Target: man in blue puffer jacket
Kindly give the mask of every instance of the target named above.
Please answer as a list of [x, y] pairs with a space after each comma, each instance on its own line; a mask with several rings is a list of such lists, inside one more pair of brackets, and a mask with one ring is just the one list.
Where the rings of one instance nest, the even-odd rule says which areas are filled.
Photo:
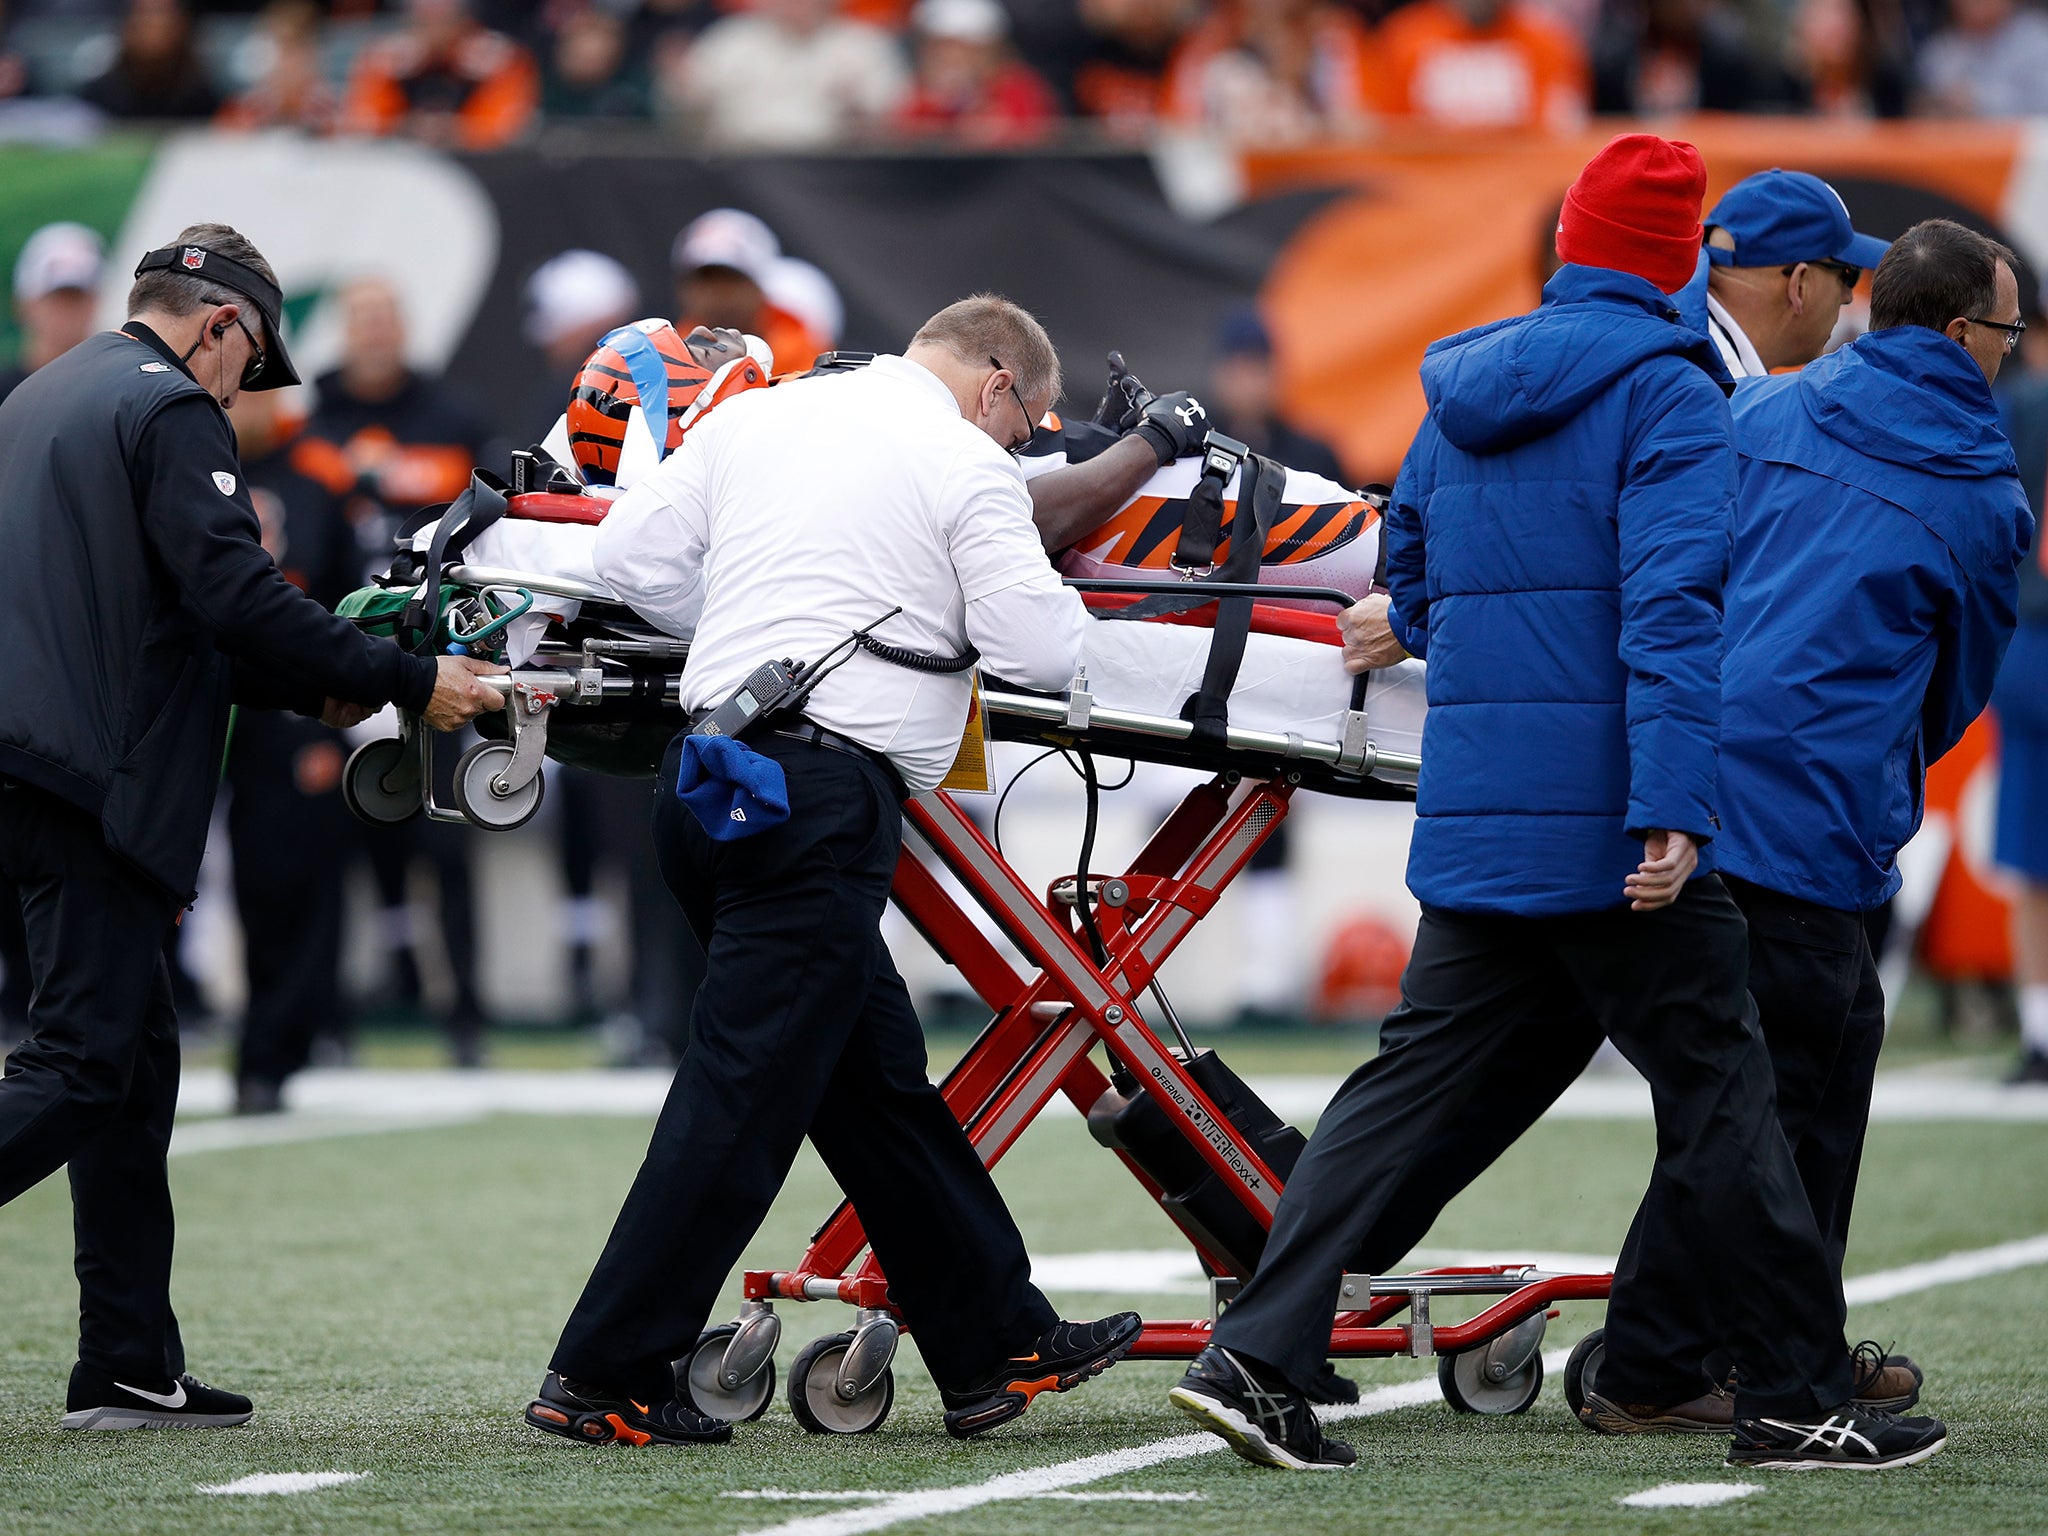
[[[1899, 890], [1898, 851], [1920, 826], [1924, 775], [1984, 708], [2015, 625], [2019, 574], [2034, 522], [1989, 386], [2022, 327], [2011, 252], [1951, 221], [1931, 220], [1908, 230], [1875, 269], [1869, 334], [1796, 374], [1744, 383], [1733, 400], [1740, 483], [1727, 607], [1722, 709], [1720, 870], [1750, 927], [1749, 986], [1775, 1066], [1779, 1111], [1838, 1286], [1884, 1022], [1884, 1001], [1862, 916]], [[1605, 1433], [1726, 1428], [1711, 1306], [1674, 1235], [1685, 1217], [1653, 1188], [1624, 1249], [1607, 1323], [1604, 1359], [1580, 1417]], [[1854, 1384], [1859, 1402], [1909, 1407], [1920, 1391], [1918, 1368], [1868, 1345]]]
[[1434, 344], [1422, 368], [1429, 413], [1406, 459], [1388, 514], [1390, 621], [1407, 649], [1430, 660], [1430, 707], [1408, 881], [1424, 909], [1399, 1008], [1383, 1026], [1380, 1054], [1351, 1077], [1322, 1117], [1283, 1194], [1262, 1262], [1171, 1399], [1253, 1462], [1298, 1469], [1351, 1465], [1352, 1451], [1322, 1436], [1302, 1392], [1326, 1355], [1339, 1277], [1393, 1203], [1417, 1201], [1417, 1172], [1505, 1060], [1536, 1061], [1550, 1039], [1563, 1053], [1603, 1030], [1650, 1080], [1660, 1132], [1652, 1183], [1685, 1217], [1682, 1249], [1721, 1301], [1714, 1320], [1742, 1370], [1732, 1462], [1751, 1466], [1894, 1465], [1934, 1453], [1944, 1429], [1853, 1409], [1841, 1300], [1775, 1112], [1771, 1064], [1746, 997], [1744, 919], [1703, 859], [1718, 822], [1721, 614], [1736, 474], [1729, 415], [1706, 336], [1682, 326], [1671, 298], [1695, 270], [1705, 172], [1693, 147], [1639, 134], [1618, 138], [1585, 168], [1564, 201], [1556, 242], [1564, 261], [1535, 312]]

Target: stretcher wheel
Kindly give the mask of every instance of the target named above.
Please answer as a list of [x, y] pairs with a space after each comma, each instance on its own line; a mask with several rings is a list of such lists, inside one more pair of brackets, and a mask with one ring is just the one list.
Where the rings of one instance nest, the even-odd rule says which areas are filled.
[[1576, 1417], [1582, 1412], [1588, 1393], [1596, 1389], [1596, 1379], [1599, 1368], [1604, 1362], [1604, 1329], [1596, 1328], [1583, 1337], [1571, 1351], [1564, 1368], [1564, 1390], [1567, 1402]]
[[483, 742], [469, 749], [457, 762], [453, 787], [455, 803], [472, 824], [490, 831], [509, 831], [525, 824], [537, 811], [544, 797], [545, 775], [538, 772], [529, 784], [508, 794], [500, 794], [493, 782], [509, 768], [514, 756], [514, 747], [503, 742]]
[[359, 820], [372, 825], [389, 826], [401, 824], [421, 814], [425, 805], [416, 756], [404, 739], [391, 737], [375, 739], [358, 747], [345, 763], [341, 784], [344, 803]]
[[763, 1360], [752, 1376], [729, 1389], [720, 1378], [727, 1347], [739, 1331], [738, 1324], [726, 1324], [703, 1331], [695, 1348], [675, 1365], [679, 1384], [702, 1413], [734, 1423], [750, 1422], [761, 1417], [773, 1399], [778, 1375], [772, 1355]]
[[1475, 1348], [1439, 1359], [1439, 1382], [1446, 1401], [1455, 1411], [1491, 1415], [1519, 1414], [1527, 1410], [1539, 1396], [1545, 1374], [1540, 1351], [1546, 1318], [1542, 1312]]
[[837, 1388], [840, 1365], [855, 1336], [851, 1331], [817, 1339], [800, 1352], [791, 1366], [788, 1393], [791, 1410], [801, 1425], [810, 1432], [847, 1435], [871, 1433], [880, 1427], [893, 1407], [893, 1371], [887, 1368], [865, 1389], [849, 1400], [841, 1397]]

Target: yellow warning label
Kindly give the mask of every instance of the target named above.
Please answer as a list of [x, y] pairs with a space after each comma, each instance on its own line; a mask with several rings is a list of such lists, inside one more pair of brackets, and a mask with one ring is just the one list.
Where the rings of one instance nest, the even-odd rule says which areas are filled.
[[939, 787], [947, 791], [985, 794], [994, 792], [993, 766], [988, 748], [981, 686], [977, 669], [972, 677], [969, 709], [960, 745], [951, 768]]

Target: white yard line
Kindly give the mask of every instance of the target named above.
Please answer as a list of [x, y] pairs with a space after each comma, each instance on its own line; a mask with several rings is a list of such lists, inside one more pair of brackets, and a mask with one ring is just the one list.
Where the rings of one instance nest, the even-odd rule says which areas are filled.
[[[1167, 1463], [1225, 1450], [1215, 1435], [1197, 1433], [1041, 1467], [1021, 1469], [974, 1484], [893, 1494], [865, 1508], [835, 1510], [747, 1532], [743, 1536], [858, 1536], [910, 1522], [1077, 1487]], [[1844, 1287], [1852, 1304], [1886, 1299], [2031, 1265], [2048, 1264], [2048, 1233], [2036, 1238], [1952, 1254], [1940, 1259], [1858, 1277]], [[1325, 1423], [1371, 1416], [1439, 1401], [1440, 1391], [1433, 1375], [1365, 1392], [1358, 1403], [1321, 1410]], [[1544, 1355], [1546, 1371], [1560, 1370], [1569, 1352], [1557, 1349]]]
[[[1205, 1501], [1207, 1495], [1191, 1491], [1106, 1490], [1102, 1491], [1053, 1490], [1019, 1497], [1036, 1500], [1086, 1502], [1176, 1503]], [[725, 1492], [720, 1496], [727, 1499], [795, 1502], [852, 1503], [886, 1500], [902, 1495], [878, 1490], [800, 1491], [766, 1488]]]
[[1983, 1249], [1959, 1252], [1941, 1258], [1846, 1280], [1844, 1287], [1845, 1298], [1850, 1305], [1872, 1303], [1954, 1283], [2048, 1263], [2048, 1234]]
[[[672, 1074], [657, 1070], [390, 1070], [326, 1068], [295, 1076], [285, 1092], [293, 1111], [372, 1117], [448, 1113], [653, 1117], [666, 1097]], [[2007, 1087], [1993, 1082], [1948, 1078], [1916, 1070], [1879, 1074], [1871, 1114], [1877, 1122], [1967, 1121], [2048, 1122], [2048, 1087]], [[1592, 1072], [1568, 1089], [1547, 1117], [1560, 1120], [1649, 1120], [1650, 1106], [1646, 1086], [1631, 1072]], [[1320, 1114], [1343, 1080], [1336, 1075], [1260, 1075], [1250, 1084], [1282, 1118], [1304, 1123]], [[186, 1114], [222, 1114], [232, 1106], [233, 1087], [226, 1071], [203, 1067], [184, 1074], [179, 1107]], [[1073, 1118], [1076, 1113], [1062, 1096], [1046, 1107], [1042, 1119]]]
[[458, 1109], [434, 1113], [419, 1112], [380, 1116], [301, 1113], [177, 1122], [167, 1154], [171, 1157], [337, 1138], [379, 1134], [468, 1123], [481, 1118], [480, 1114]]
[[357, 1472], [326, 1471], [253, 1474], [228, 1483], [216, 1485], [197, 1485], [195, 1491], [206, 1495], [250, 1496], [291, 1495], [361, 1481], [369, 1474]]
[[1709, 1483], [1674, 1483], [1661, 1485], [1621, 1498], [1618, 1502], [1625, 1507], [1658, 1509], [1665, 1508], [1697, 1508], [1710, 1507], [1738, 1500], [1760, 1491], [1759, 1484]]

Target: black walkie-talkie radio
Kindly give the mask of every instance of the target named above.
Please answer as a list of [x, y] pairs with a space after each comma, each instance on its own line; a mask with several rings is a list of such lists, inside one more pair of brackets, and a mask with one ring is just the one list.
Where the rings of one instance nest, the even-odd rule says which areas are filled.
[[694, 735], [739, 737], [757, 720], [776, 711], [798, 691], [805, 667], [786, 658], [781, 661], [770, 661], [755, 669], [733, 693], [691, 729]]

